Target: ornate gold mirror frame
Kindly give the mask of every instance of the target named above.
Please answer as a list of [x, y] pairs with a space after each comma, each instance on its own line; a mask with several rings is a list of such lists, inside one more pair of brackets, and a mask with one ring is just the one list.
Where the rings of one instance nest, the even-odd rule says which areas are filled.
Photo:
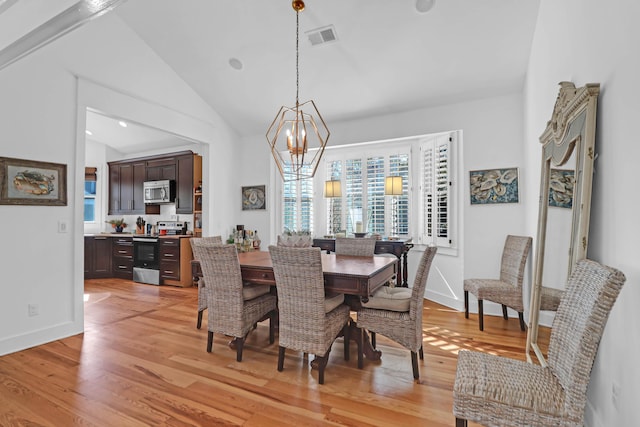
[[574, 174], [575, 179], [572, 205], [571, 236], [569, 245], [568, 276], [577, 261], [587, 256], [593, 169], [595, 156], [594, 152], [597, 98], [599, 93], [599, 84], [588, 84], [578, 89], [572, 82], [561, 82], [558, 96], [554, 108], [552, 117], [540, 138], [542, 145], [541, 179], [537, 235], [532, 288], [531, 292], [529, 322], [526, 347], [527, 361], [532, 362], [530, 349], [533, 349], [540, 364], [546, 367], [546, 361], [537, 344], [540, 301], [543, 276], [548, 214], [551, 167], [564, 165], [574, 155], [576, 162]]

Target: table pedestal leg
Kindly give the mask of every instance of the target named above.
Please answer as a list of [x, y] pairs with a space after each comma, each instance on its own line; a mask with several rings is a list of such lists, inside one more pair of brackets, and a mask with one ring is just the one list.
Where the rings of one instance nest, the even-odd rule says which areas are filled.
[[358, 326], [356, 322], [352, 321], [350, 324], [350, 335], [352, 340], [358, 340], [361, 336], [363, 340], [362, 347], [364, 356], [369, 360], [374, 361], [379, 361], [381, 358], [381, 351], [374, 348], [370, 340], [369, 333], [365, 330], [363, 334], [361, 330]]

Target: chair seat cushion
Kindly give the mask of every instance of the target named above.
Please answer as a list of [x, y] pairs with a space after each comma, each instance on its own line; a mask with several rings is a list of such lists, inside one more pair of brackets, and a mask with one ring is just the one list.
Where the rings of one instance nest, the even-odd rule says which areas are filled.
[[265, 285], [253, 284], [244, 284], [242, 290], [243, 300], [246, 301], [251, 300], [258, 297], [270, 293], [270, 287]]
[[[455, 416], [485, 424], [500, 424], [500, 420], [530, 420], [532, 425], [559, 425], [558, 418], [564, 415], [565, 394], [560, 384], [549, 368], [520, 361], [472, 351], [460, 351], [458, 355], [457, 369], [454, 387], [454, 406], [453, 411]], [[546, 422], [539, 423], [532, 420], [545, 420]]]
[[332, 295], [327, 295], [325, 296], [324, 305], [325, 313], [329, 313], [337, 307], [344, 302], [344, 294], [334, 294]]
[[410, 288], [403, 288], [383, 286], [371, 296], [367, 303], [363, 302], [361, 306], [368, 308], [378, 309], [402, 312], [409, 311], [412, 292]]

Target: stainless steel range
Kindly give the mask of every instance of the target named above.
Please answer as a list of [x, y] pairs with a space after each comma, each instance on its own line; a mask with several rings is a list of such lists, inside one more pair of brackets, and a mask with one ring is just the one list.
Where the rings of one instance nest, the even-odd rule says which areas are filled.
[[[135, 235], [133, 238], [133, 248], [134, 252], [133, 259], [133, 280], [137, 282], [158, 285], [160, 284], [160, 258], [159, 249], [160, 245], [158, 236], [150, 235]], [[160, 236], [167, 235], [179, 235], [186, 234], [188, 223], [181, 221], [159, 221], [157, 224], [157, 231]]]
[[159, 257], [159, 246], [158, 237], [152, 236], [133, 236], [133, 280], [137, 282], [158, 285], [160, 284]]

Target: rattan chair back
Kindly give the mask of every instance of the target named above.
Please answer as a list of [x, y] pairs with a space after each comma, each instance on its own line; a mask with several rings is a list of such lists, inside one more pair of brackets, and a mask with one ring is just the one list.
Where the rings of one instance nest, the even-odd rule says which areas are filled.
[[373, 256], [375, 252], [376, 238], [357, 238], [337, 237], [335, 240], [335, 251], [336, 255], [368, 256]]

